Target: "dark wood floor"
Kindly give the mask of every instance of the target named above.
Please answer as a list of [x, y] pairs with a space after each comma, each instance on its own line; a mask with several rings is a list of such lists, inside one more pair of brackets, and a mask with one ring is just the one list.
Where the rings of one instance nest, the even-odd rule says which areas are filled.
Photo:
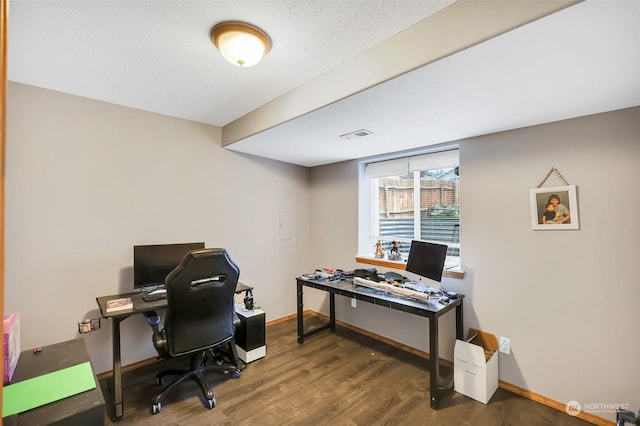
[[[155, 416], [150, 414], [151, 399], [158, 390], [154, 374], [168, 364], [155, 363], [124, 374], [125, 414], [121, 421], [113, 422], [107, 417], [105, 424], [110, 425], [385, 425], [537, 425], [569, 426], [588, 425], [584, 421], [500, 389], [494, 395], [489, 404], [485, 405], [453, 391], [448, 392], [442, 400], [440, 411], [429, 408], [429, 373], [424, 359], [340, 326], [336, 333], [324, 332], [306, 340], [303, 345], [296, 344], [296, 321], [289, 320], [267, 327], [267, 356], [246, 366], [240, 379], [236, 380], [213, 373], [209, 376], [217, 401], [217, 406], [211, 410], [206, 409], [201, 400], [199, 388], [194, 382], [183, 383], [176, 392], [166, 399], [161, 412]], [[311, 316], [304, 326], [320, 320]]]

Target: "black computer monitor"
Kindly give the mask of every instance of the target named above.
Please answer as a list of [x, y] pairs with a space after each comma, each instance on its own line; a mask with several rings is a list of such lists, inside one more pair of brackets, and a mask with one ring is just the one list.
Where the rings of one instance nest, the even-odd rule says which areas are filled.
[[134, 280], [133, 285], [134, 289], [139, 289], [163, 286], [166, 276], [177, 267], [189, 251], [205, 248], [204, 242], [194, 242], [192, 243], [164, 244], [158, 245], [138, 245], [134, 246]]
[[411, 245], [406, 266], [406, 271], [411, 272], [426, 278], [440, 282], [442, 277], [448, 246], [445, 245], [414, 240]]

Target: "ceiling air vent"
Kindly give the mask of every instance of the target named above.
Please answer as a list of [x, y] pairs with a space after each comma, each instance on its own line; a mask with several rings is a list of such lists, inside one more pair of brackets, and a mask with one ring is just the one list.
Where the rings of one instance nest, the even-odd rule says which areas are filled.
[[339, 137], [347, 140], [356, 140], [367, 136], [372, 134], [374, 133], [370, 131], [365, 129], [361, 129], [356, 131], [341, 135]]

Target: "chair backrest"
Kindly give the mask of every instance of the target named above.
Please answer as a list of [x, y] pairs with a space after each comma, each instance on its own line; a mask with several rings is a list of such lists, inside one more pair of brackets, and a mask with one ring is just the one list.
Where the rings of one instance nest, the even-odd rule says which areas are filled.
[[225, 249], [216, 248], [212, 249], [200, 249], [189, 252], [182, 261], [164, 280], [167, 293], [167, 309], [164, 324], [167, 341], [167, 349], [170, 356], [177, 356], [194, 352], [232, 340], [234, 333], [233, 321], [234, 309], [234, 294], [239, 276], [239, 268], [230, 258]]

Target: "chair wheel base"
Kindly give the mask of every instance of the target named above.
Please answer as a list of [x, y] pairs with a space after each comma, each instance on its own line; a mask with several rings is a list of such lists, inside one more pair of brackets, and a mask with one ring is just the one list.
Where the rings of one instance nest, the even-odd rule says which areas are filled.
[[160, 402], [153, 404], [151, 408], [151, 414], [153, 415], [158, 414], [161, 410], [162, 406]]
[[206, 408], [211, 409], [215, 408], [216, 404], [216, 402], [215, 398], [213, 398], [205, 400], [205, 404]]

